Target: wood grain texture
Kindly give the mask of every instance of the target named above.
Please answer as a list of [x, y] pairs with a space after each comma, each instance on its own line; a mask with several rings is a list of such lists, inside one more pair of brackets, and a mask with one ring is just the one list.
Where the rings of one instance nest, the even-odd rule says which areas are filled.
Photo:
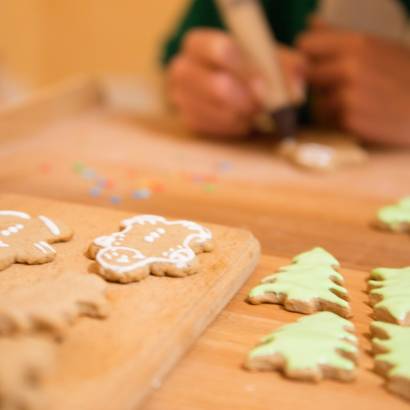
[[[111, 308], [110, 316], [105, 320], [80, 319], [76, 322], [59, 348], [56, 374], [48, 383], [51, 408], [95, 410], [100, 409], [134, 409], [147, 393], [160, 384], [167, 373], [177, 362], [193, 342], [233, 296], [252, 272], [259, 259], [259, 244], [249, 232], [217, 226], [210, 226], [214, 236], [216, 248], [212, 253], [198, 255], [202, 268], [202, 273], [183, 279], [150, 277], [139, 283], [124, 285], [110, 284], [108, 292]], [[40, 213], [52, 218], [58, 216], [75, 230], [75, 238], [62, 246], [56, 245], [58, 254], [55, 262], [37, 266], [15, 265], [0, 274], [0, 293], [14, 286], [23, 286], [59, 272], [70, 271], [87, 272], [92, 270], [93, 262], [85, 257], [84, 253], [91, 241], [97, 236], [116, 231], [121, 220], [131, 214], [18, 196], [0, 195], [0, 208], [24, 211], [34, 215]]]
[[[328, 174], [308, 173], [295, 168], [272, 154], [272, 143], [257, 141], [236, 144], [202, 140], [183, 132], [172, 119], [151, 120], [115, 114], [106, 108], [100, 96], [103, 91], [95, 82], [82, 81], [46, 93], [21, 107], [0, 114], [0, 142], [0, 190], [47, 197], [104, 206], [113, 206], [109, 200], [110, 195], [118, 195], [123, 199], [117, 208], [148, 213], [153, 212], [178, 217], [202, 220], [250, 229], [261, 241], [264, 253], [288, 257], [314, 246], [322, 245], [338, 255], [347, 266], [368, 269], [381, 265], [397, 267], [410, 264], [408, 249], [409, 237], [376, 231], [370, 226], [379, 207], [396, 201], [410, 192], [410, 151], [402, 150], [371, 151], [369, 160], [365, 165]], [[88, 194], [93, 183], [73, 172], [73, 164], [79, 161], [115, 182], [115, 187], [97, 199]], [[160, 180], [165, 188], [164, 192], [153, 195], [146, 201], [134, 201], [130, 194], [144, 180]], [[214, 192], [205, 192], [201, 184], [195, 184], [189, 179], [190, 175], [217, 177]], [[220, 162], [229, 162], [232, 169], [222, 174], [217, 171]], [[7, 138], [10, 129], [20, 137]], [[51, 169], [46, 173], [40, 169], [44, 164]]]
[[[284, 257], [291, 257], [314, 246], [323, 246], [337, 257], [345, 267], [359, 269], [348, 276], [348, 286], [355, 299], [354, 313], [360, 314], [355, 320], [362, 332], [367, 330], [369, 308], [364, 305], [364, 272], [379, 266], [401, 267], [410, 265], [410, 239], [408, 235], [396, 235], [375, 230], [371, 226], [378, 208], [410, 193], [410, 152], [405, 150], [371, 150], [369, 162], [363, 166], [323, 175], [303, 172], [272, 155], [271, 143], [256, 141], [234, 144], [202, 140], [184, 132], [172, 118], [148, 119], [111, 114], [100, 102], [74, 115], [69, 114], [44, 123], [41, 129], [31, 130], [29, 123], [20, 138], [3, 140], [0, 146], [0, 192], [11, 191], [126, 210], [136, 213], [153, 213], [250, 229], [260, 241], [264, 253]], [[284, 381], [275, 374], [246, 374], [239, 369], [245, 353], [257, 342], [258, 338], [284, 321], [292, 320], [297, 316], [272, 306], [251, 307], [242, 302], [248, 290], [280, 263], [274, 258], [265, 258], [257, 273], [204, 336], [193, 351], [174, 371], [170, 379], [148, 404], [148, 410], [223, 409], [255, 410], [278, 407], [282, 402], [292, 409], [300, 405], [298, 393], [302, 392], [304, 407], [317, 409], [316, 401], [322, 406], [345, 410], [353, 399], [354, 408], [377, 408], [402, 409], [402, 403], [384, 392], [381, 379], [365, 371], [362, 383], [349, 386], [326, 382], [320, 387]], [[77, 160], [116, 182], [116, 186], [98, 198], [89, 196], [90, 182], [74, 173], [72, 167]], [[233, 169], [217, 177], [214, 192], [205, 192], [201, 184], [192, 183], [185, 174], [214, 175], [217, 163], [229, 160]], [[135, 201], [129, 196], [142, 180], [160, 180], [166, 189], [143, 201]], [[122, 197], [122, 204], [112, 205], [108, 199], [113, 193]], [[370, 358], [364, 354], [364, 367], [371, 368]], [[45, 173], [40, 170], [43, 164], [50, 165], [50, 171]], [[282, 386], [290, 387], [282, 393]]]
[[290, 260], [271, 257], [263, 257], [256, 272], [218, 318], [207, 330], [192, 350], [172, 373], [159, 391], [152, 395], [143, 408], [145, 410], [202, 410], [219, 409], [258, 410], [275, 409], [292, 410], [300, 408], [308, 410], [341, 410], [350, 409], [395, 410], [408, 409], [408, 403], [389, 393], [383, 388], [384, 380], [372, 372], [373, 362], [369, 354], [370, 344], [368, 337], [371, 309], [367, 304], [366, 283], [368, 273], [364, 272], [340, 269], [346, 280], [346, 286], [350, 294], [354, 316], [352, 320], [356, 327], [360, 341], [360, 367], [356, 383], [346, 383], [331, 381], [324, 381], [318, 384], [292, 381], [274, 372], [252, 373], [241, 368], [248, 351], [258, 343], [261, 337], [287, 323], [293, 322], [303, 315], [285, 311], [280, 306], [268, 305], [253, 306], [244, 302], [249, 291], [265, 276], [281, 266], [288, 264]]

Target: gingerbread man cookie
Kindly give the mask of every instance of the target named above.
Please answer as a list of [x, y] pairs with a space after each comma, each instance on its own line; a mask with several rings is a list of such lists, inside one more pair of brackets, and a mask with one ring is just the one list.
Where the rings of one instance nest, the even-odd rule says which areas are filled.
[[90, 257], [96, 260], [99, 274], [110, 281], [126, 283], [142, 280], [149, 275], [181, 277], [193, 274], [198, 271], [197, 253], [212, 251], [212, 235], [210, 230], [194, 222], [181, 220], [171, 221], [160, 216], [148, 215], [141, 215], [124, 220], [121, 224], [121, 231], [110, 235], [97, 238], [91, 245], [88, 253]]
[[355, 378], [356, 363], [359, 351], [357, 339], [354, 333], [354, 324], [330, 312], [321, 312], [303, 318], [294, 323], [286, 325], [264, 338], [261, 343], [249, 353], [245, 366], [248, 370], [280, 370], [289, 378], [300, 380], [319, 381], [324, 378], [331, 378], [349, 382]]
[[371, 326], [373, 352], [375, 356], [375, 371], [385, 377], [387, 381], [387, 389], [396, 394], [410, 401], [410, 328], [382, 322], [373, 322]]
[[0, 338], [0, 408], [6, 410], [43, 410], [48, 407], [46, 398], [43, 389], [44, 380], [52, 371], [55, 365], [56, 353], [54, 344], [48, 341], [37, 338]]
[[52, 333], [57, 336], [61, 337], [69, 324], [80, 316], [86, 316], [100, 318], [106, 317], [108, 310], [108, 305], [105, 296], [107, 286], [106, 282], [96, 275], [86, 274], [64, 273], [56, 277], [46, 278], [40, 282], [21, 288], [10, 289], [4, 294], [0, 294], [0, 335], [7, 335], [19, 333], [27, 333], [39, 331]]
[[378, 212], [377, 219], [377, 224], [379, 228], [390, 230], [394, 232], [410, 232], [410, 197], [402, 199], [398, 204], [387, 206], [383, 208]]
[[45, 216], [32, 217], [24, 212], [4, 210], [0, 210], [0, 270], [4, 270], [14, 263], [37, 264], [42, 264], [54, 260], [56, 253], [55, 249], [50, 245], [51, 243], [67, 241], [71, 238], [73, 234], [70, 228]]
[[374, 315], [377, 320], [385, 321], [395, 323], [404, 326], [410, 326], [410, 267], [399, 269], [379, 268], [372, 271], [369, 283], [370, 289], [370, 302], [374, 310]]
[[325, 310], [334, 312], [344, 317], [348, 317], [352, 315], [347, 292], [343, 286], [344, 278], [335, 268], [339, 266], [339, 262], [330, 254], [322, 248], [315, 248], [310, 251], [301, 254], [295, 257], [292, 264], [280, 268], [278, 272], [263, 279], [261, 284], [252, 289], [248, 296], [247, 301], [252, 304], [270, 303], [283, 305], [286, 310], [307, 314]]

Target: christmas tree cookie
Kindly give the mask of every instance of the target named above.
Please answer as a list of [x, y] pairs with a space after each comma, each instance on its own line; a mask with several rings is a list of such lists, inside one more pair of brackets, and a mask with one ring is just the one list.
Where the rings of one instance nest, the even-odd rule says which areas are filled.
[[350, 381], [354, 379], [358, 354], [357, 338], [354, 334], [354, 327], [352, 323], [331, 312], [321, 312], [303, 318], [294, 323], [286, 325], [275, 331], [263, 339], [261, 344], [252, 350], [249, 354], [244, 367], [250, 370], [279, 370], [286, 376], [293, 379], [312, 381], [319, 381], [325, 378], [335, 379], [343, 381]]
[[378, 320], [394, 323], [405, 326], [410, 326], [410, 267], [399, 269], [378, 268], [372, 271], [371, 276], [371, 280], [369, 280], [370, 292], [370, 302], [374, 310], [374, 317]]
[[335, 269], [340, 266], [338, 261], [330, 254], [322, 248], [314, 248], [313, 250], [303, 253], [295, 257], [292, 264], [280, 268], [278, 273], [265, 277], [261, 284], [252, 289], [247, 300], [251, 304], [269, 303], [282, 304], [286, 310], [308, 314], [320, 311], [331, 311], [345, 317], [351, 317], [351, 307], [347, 300], [347, 290], [343, 287], [344, 277]]
[[373, 322], [371, 326], [372, 336], [373, 352], [375, 355], [375, 368], [376, 372], [384, 376], [387, 380], [387, 389], [392, 392], [410, 401], [410, 327], [403, 327], [392, 324], [380, 322]]
[[403, 199], [397, 204], [385, 207], [380, 210], [377, 217], [379, 227], [390, 230], [396, 232], [410, 232], [410, 197], [408, 197]]

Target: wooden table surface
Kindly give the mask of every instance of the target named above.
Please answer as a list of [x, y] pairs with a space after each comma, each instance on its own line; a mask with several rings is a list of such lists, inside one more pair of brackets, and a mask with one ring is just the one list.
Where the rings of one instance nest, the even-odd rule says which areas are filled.
[[[410, 151], [373, 151], [368, 163], [363, 166], [326, 175], [301, 172], [275, 157], [265, 143], [223, 144], [192, 138], [168, 121], [139, 120], [110, 113], [96, 103], [98, 99], [93, 90], [83, 91], [74, 95], [65, 95], [64, 100], [45, 97], [22, 108], [0, 115], [0, 191], [28, 194], [129, 210], [211, 222], [250, 229], [260, 241], [264, 255], [288, 257], [315, 246], [323, 246], [334, 254], [344, 266], [365, 272], [381, 265], [395, 267], [410, 265], [410, 236], [379, 232], [371, 227], [377, 208], [410, 193]], [[243, 290], [176, 368], [164, 385], [147, 403], [145, 409], [258, 409], [275, 408], [277, 403], [291, 405], [293, 398], [279, 398], [271, 393], [278, 375], [248, 375], [239, 368], [243, 354], [266, 332], [275, 326], [275, 314], [285, 314], [279, 308], [270, 306], [251, 308], [243, 302], [245, 294]], [[343, 408], [348, 402], [347, 389], [333, 382], [326, 382], [324, 386], [334, 386], [334, 408]], [[320, 400], [323, 389], [298, 383], [301, 392], [312, 399], [305, 407], [316, 408], [315, 400]], [[112, 181], [114, 186], [104, 188], [97, 197], [90, 195], [96, 174]], [[274, 259], [265, 257], [251, 282], [275, 269]], [[146, 200], [136, 200], [131, 196], [135, 189], [150, 186], [152, 193]], [[388, 409], [403, 408], [403, 402], [391, 397]], [[80, 166], [93, 173], [77, 172], [73, 167]], [[357, 395], [361, 391], [351, 385]], [[381, 396], [387, 394], [381, 389]]]

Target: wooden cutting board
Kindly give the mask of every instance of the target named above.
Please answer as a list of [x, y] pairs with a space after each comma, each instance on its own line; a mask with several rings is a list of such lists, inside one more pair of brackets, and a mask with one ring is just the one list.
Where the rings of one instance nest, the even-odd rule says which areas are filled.
[[[259, 243], [250, 232], [213, 225], [207, 226], [212, 230], [216, 246], [213, 252], [199, 256], [202, 269], [201, 273], [187, 278], [160, 278], [151, 276], [142, 282], [127, 285], [109, 284], [110, 315], [107, 320], [79, 319], [70, 329], [66, 339], [59, 346], [55, 373], [47, 384], [51, 409], [79, 409], [84, 410], [135, 409], [153, 388], [158, 388], [168, 371], [173, 367], [194, 341], [234, 295], [253, 271], [259, 259]], [[56, 260], [52, 263], [37, 266], [15, 265], [0, 273], [0, 293], [10, 286], [23, 286], [28, 282], [38, 282], [49, 275], [68, 270], [87, 273], [92, 262], [84, 256], [84, 252], [95, 237], [117, 231], [120, 221], [131, 214], [103, 209], [20, 196], [1, 194], [0, 199], [0, 209], [20, 210], [35, 215], [42, 214], [65, 222], [73, 228], [75, 235], [71, 242], [54, 245], [58, 253]]]

